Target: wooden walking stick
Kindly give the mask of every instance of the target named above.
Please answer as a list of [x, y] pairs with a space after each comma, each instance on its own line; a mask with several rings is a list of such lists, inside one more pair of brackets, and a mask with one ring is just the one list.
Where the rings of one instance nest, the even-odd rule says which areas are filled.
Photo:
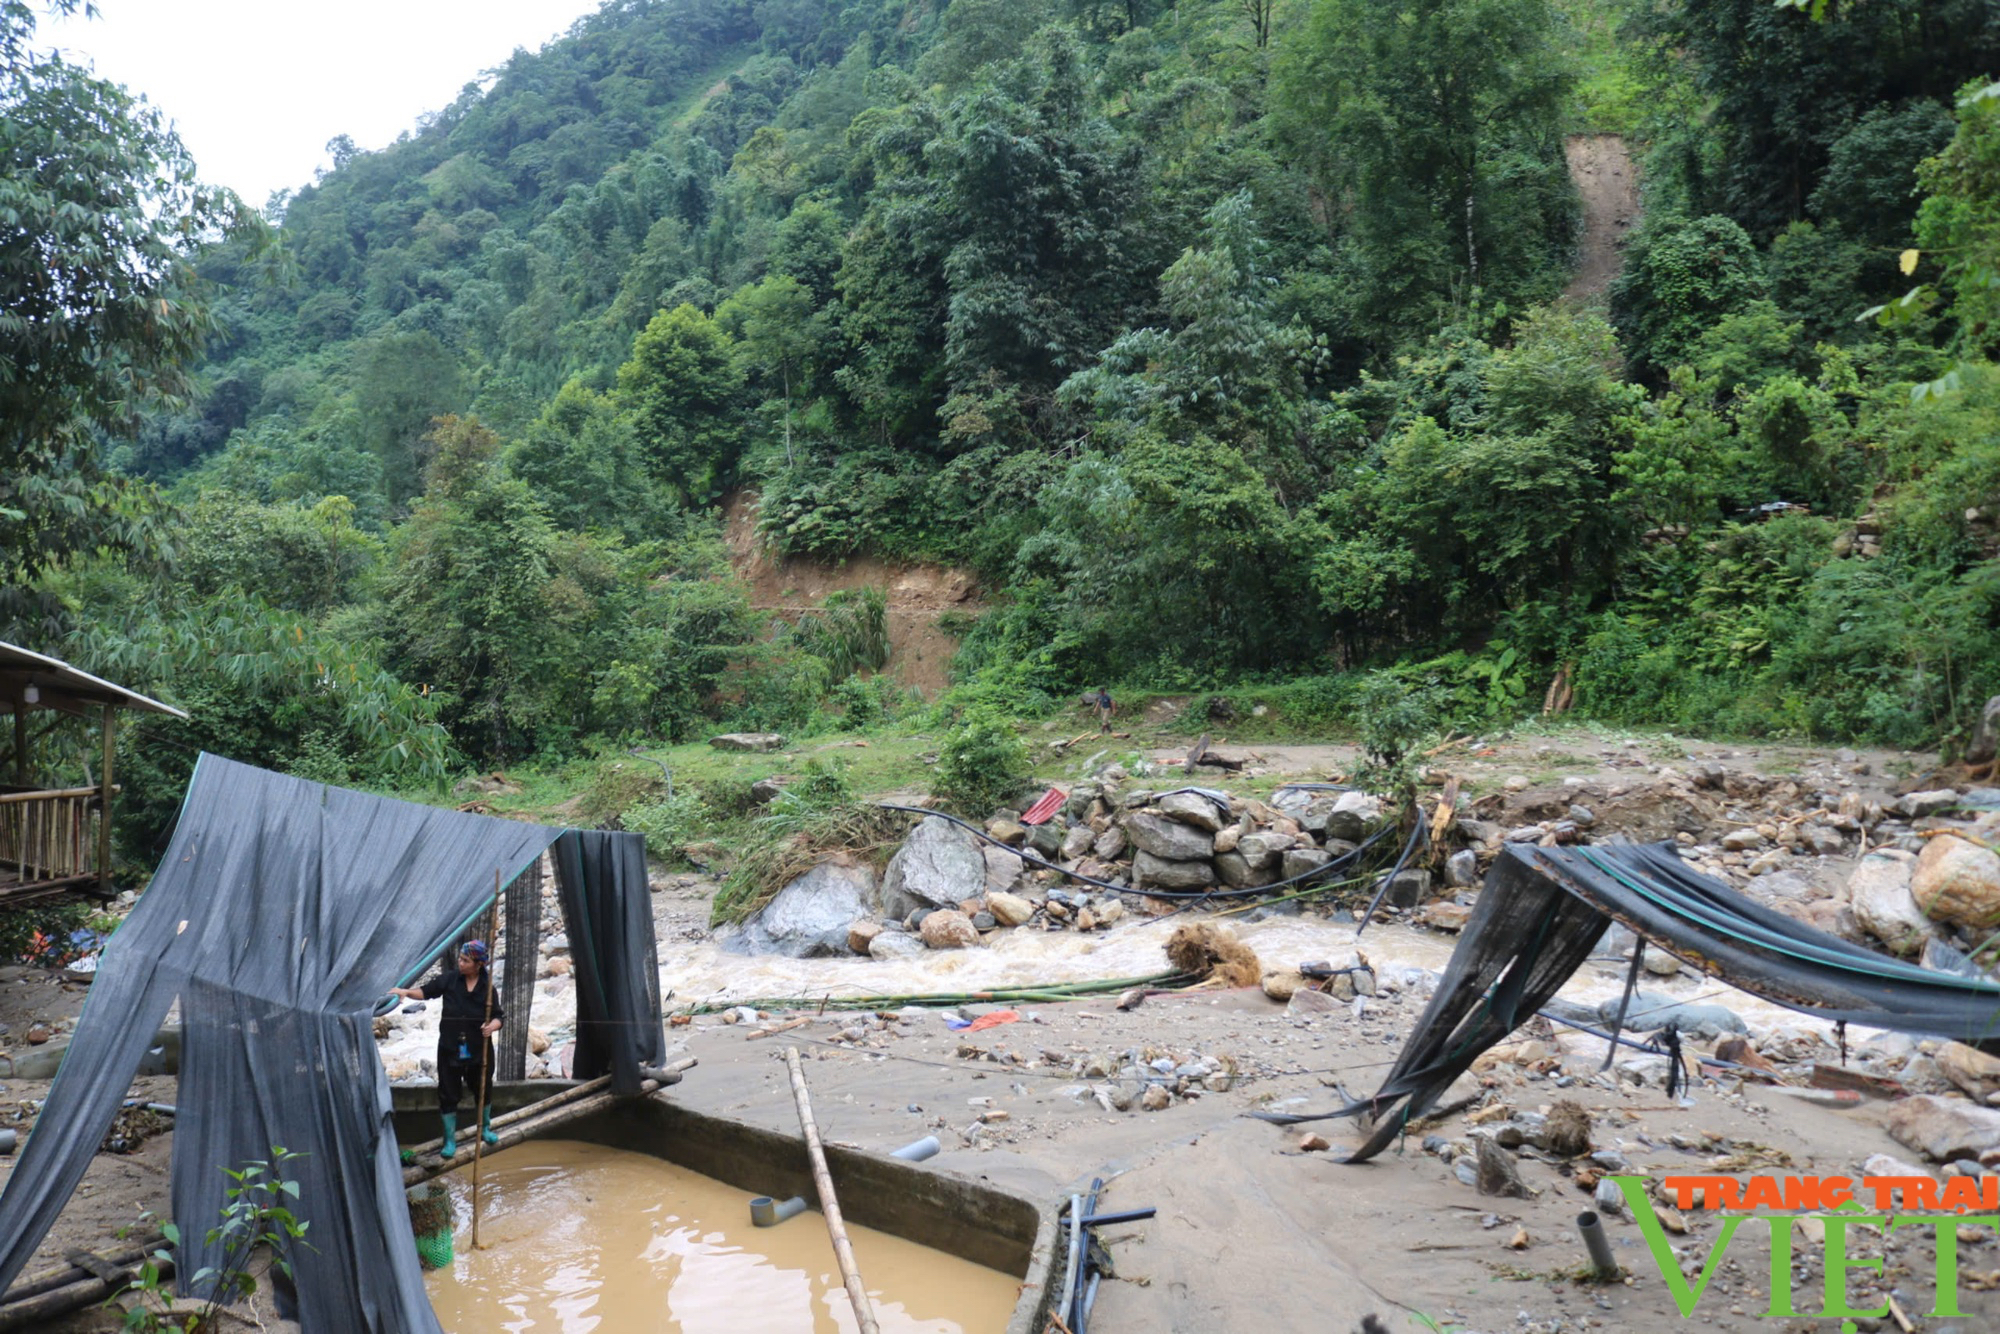
[[[478, 1099], [475, 1106], [473, 1137], [474, 1147], [472, 1205], [472, 1247], [479, 1250], [480, 1184], [480, 1167], [485, 1128], [484, 1117], [489, 1091], [488, 1085], [492, 1048], [490, 1040], [484, 1029], [484, 1024], [491, 1021], [494, 990], [492, 967], [492, 952], [489, 946], [488, 957], [483, 966], [486, 984], [484, 1015], [479, 1036], [481, 1047], [481, 1063]], [[501, 894], [501, 871], [496, 867], [495, 875], [496, 902]]]
[[791, 1047], [786, 1053], [795, 1098], [817, 1190], [837, 1261], [840, 1267], [861, 1334], [879, 1334], [879, 1328], [856, 1265], [816, 1127], [797, 1047]]

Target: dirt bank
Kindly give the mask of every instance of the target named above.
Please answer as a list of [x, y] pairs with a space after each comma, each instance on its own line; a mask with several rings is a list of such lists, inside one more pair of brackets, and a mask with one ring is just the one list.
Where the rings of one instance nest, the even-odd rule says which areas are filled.
[[950, 611], [975, 613], [982, 609], [976, 578], [967, 571], [930, 564], [888, 561], [872, 556], [856, 556], [836, 564], [804, 558], [774, 559], [757, 538], [758, 493], [746, 490], [733, 494], [725, 504], [726, 536], [732, 567], [750, 586], [753, 604], [788, 618], [818, 605], [829, 593], [871, 587], [882, 589], [887, 600], [890, 656], [884, 671], [900, 684], [933, 697], [945, 687], [957, 639], [938, 627], [939, 617]]
[[1577, 269], [1564, 294], [1570, 301], [1584, 301], [1600, 296], [1619, 272], [1625, 239], [1641, 216], [1637, 172], [1621, 136], [1609, 134], [1575, 135], [1566, 140], [1565, 155], [1584, 208]]

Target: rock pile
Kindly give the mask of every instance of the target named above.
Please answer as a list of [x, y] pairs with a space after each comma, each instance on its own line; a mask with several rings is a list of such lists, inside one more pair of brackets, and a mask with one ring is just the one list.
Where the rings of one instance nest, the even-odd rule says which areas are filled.
[[[1000, 811], [984, 826], [990, 842], [941, 817], [921, 820], [891, 859], [878, 882], [868, 867], [833, 858], [787, 886], [728, 942], [734, 951], [798, 956], [862, 953], [881, 959], [977, 944], [995, 930], [1023, 928], [1093, 931], [1116, 923], [1148, 892], [1255, 888], [1304, 877], [1352, 849], [1385, 822], [1383, 802], [1367, 793], [1280, 789], [1271, 802], [1204, 789], [1124, 790], [1122, 772], [1114, 768], [1105, 778], [1076, 785], [1052, 819], [1024, 824], [1018, 811]], [[1429, 873], [1417, 872], [1408, 898], [1415, 903], [1429, 887]], [[1084, 877], [1110, 888], [1079, 884], [1070, 877]]]
[[[2000, 921], [2000, 855], [1986, 845], [2000, 836], [2000, 789], [1931, 787], [1897, 795], [1871, 782], [1871, 767], [1848, 751], [1817, 759], [1797, 773], [1772, 777], [1706, 760], [1651, 764], [1629, 750], [1606, 751], [1601, 766], [1644, 769], [1643, 777], [1576, 779], [1538, 788], [1522, 777], [1475, 801], [1461, 799], [1438, 850], [1390, 879], [1383, 902], [1391, 909], [1420, 909], [1415, 922], [1450, 932], [1462, 928], [1490, 862], [1509, 844], [1544, 845], [1672, 840], [1694, 868], [1734, 886], [1750, 898], [1822, 930], [1912, 957], [1934, 941], [1969, 949]], [[878, 879], [870, 867], [834, 858], [786, 887], [729, 945], [740, 951], [905, 958], [929, 949], [967, 948], [1009, 929], [1097, 930], [1168, 900], [1147, 896], [1261, 888], [1304, 877], [1352, 849], [1395, 816], [1380, 798], [1364, 792], [1306, 786], [1281, 788], [1268, 800], [1204, 788], [1158, 790], [1140, 785], [1116, 766], [1070, 790], [1049, 820], [1029, 825], [1016, 810], [999, 811], [984, 825], [988, 841], [943, 818], [920, 821]], [[1651, 961], [1662, 976], [1678, 966], [1661, 954]]]
[[1190, 1101], [1231, 1090], [1241, 1077], [1237, 1058], [1229, 1054], [1205, 1054], [1197, 1050], [1147, 1046], [1077, 1055], [1051, 1051], [1041, 1052], [1041, 1064], [1059, 1069], [1066, 1068], [1082, 1082], [1067, 1089], [1066, 1095], [1079, 1102], [1093, 1101], [1108, 1111], [1160, 1111], [1174, 1104], [1175, 1100]]
[[1104, 780], [1076, 785], [1058, 816], [1044, 825], [1024, 826], [1012, 812], [1002, 812], [986, 824], [987, 832], [1006, 845], [1028, 849], [1069, 872], [1137, 891], [1260, 887], [1304, 875], [1345, 852], [1381, 825], [1385, 815], [1380, 800], [1362, 792], [1325, 793], [1296, 788], [1281, 788], [1271, 802], [1194, 787], [1161, 793], [1141, 788], [1122, 792], [1117, 770]]
[[1097, 930], [1119, 921], [1128, 909], [1118, 893], [1059, 889], [1048, 883], [1062, 878], [1055, 872], [1031, 872], [1017, 853], [984, 843], [965, 828], [939, 817], [921, 820], [891, 858], [879, 879], [870, 867], [837, 854], [790, 883], [725, 943], [731, 951], [804, 957], [862, 953], [877, 959], [905, 958], [925, 951], [973, 947], [995, 931], [1037, 924], [1049, 929]]
[[1875, 833], [1895, 838], [1892, 844], [1871, 849], [1858, 863], [1847, 882], [1844, 902], [1811, 914], [1839, 933], [1875, 941], [1893, 955], [1931, 957], [1928, 951], [1941, 944], [1968, 951], [1977, 948], [2000, 922], [2000, 858], [1988, 844], [2000, 831], [2000, 809], [1984, 809], [1966, 821], [1935, 815], [1917, 818], [1909, 833], [1891, 831], [1884, 820]]
[[1932, 786], [1900, 794], [1869, 786], [1870, 766], [1846, 751], [1795, 776], [1769, 777], [1708, 762], [1652, 766], [1646, 780], [1627, 783], [1568, 780], [1558, 789], [1500, 791], [1474, 803], [1453, 826], [1465, 846], [1444, 863], [1448, 886], [1473, 885], [1494, 856], [1509, 843], [1548, 845], [1672, 839], [1694, 869], [1737, 887], [1746, 896], [1816, 928], [1905, 957], [1920, 955], [1932, 941], [1969, 950], [2000, 924], [2000, 857], [1990, 845], [2000, 838], [2000, 788]]

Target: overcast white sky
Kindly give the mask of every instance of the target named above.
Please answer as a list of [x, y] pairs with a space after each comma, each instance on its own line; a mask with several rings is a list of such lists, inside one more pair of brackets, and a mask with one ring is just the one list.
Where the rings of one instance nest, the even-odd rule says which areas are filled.
[[325, 143], [345, 132], [363, 149], [383, 147], [424, 112], [444, 108], [467, 82], [503, 63], [516, 47], [538, 48], [599, 6], [599, 0], [344, 0], [340, 3], [302, 3], [298, 0], [97, 0], [99, 18], [42, 19], [35, 44], [94, 64], [99, 75], [144, 95], [173, 118], [208, 181], [231, 187], [258, 208], [273, 190], [304, 185], [326, 161]]

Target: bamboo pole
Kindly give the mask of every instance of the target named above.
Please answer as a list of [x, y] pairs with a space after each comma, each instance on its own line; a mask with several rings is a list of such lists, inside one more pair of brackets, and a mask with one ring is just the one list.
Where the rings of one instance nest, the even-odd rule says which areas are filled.
[[1642, 969], [1646, 942], [1642, 936], [1635, 940], [1632, 960], [1616, 1016], [1612, 1023], [1606, 1058], [1599, 1073], [1610, 1070], [1617, 1053], [1619, 1035], [1623, 1029]]
[[[491, 966], [491, 949], [489, 945], [487, 960], [480, 965], [486, 981], [485, 1012], [479, 1036], [481, 1047], [481, 1061], [478, 1094], [474, 1110], [473, 1153], [472, 1222], [471, 1229], [473, 1249], [479, 1249], [480, 1189], [480, 1172], [484, 1135], [484, 1118], [489, 1089], [492, 1044], [484, 1025], [491, 1022], [494, 988]], [[496, 903], [502, 891], [501, 873], [497, 867], [494, 874]]]
[[103, 707], [102, 722], [102, 752], [100, 818], [97, 834], [97, 873], [100, 892], [108, 895], [111, 889], [111, 821], [114, 790], [114, 764], [116, 737], [116, 710], [108, 704]]
[[34, 790], [0, 794], [0, 806], [31, 804], [54, 798], [77, 797], [91, 797], [99, 795], [101, 791], [100, 787], [92, 786], [82, 788]]
[[[71, 1259], [61, 1264], [22, 1278], [0, 1298], [0, 1317], [6, 1314], [5, 1309], [34, 1296], [84, 1281], [94, 1274]], [[150, 1233], [129, 1241], [120, 1249], [91, 1253], [94, 1259], [104, 1266], [126, 1266], [140, 1264], [155, 1250], [165, 1245], [165, 1237], [158, 1233]]]
[[[632, 1100], [631, 1096], [607, 1091], [607, 1077], [495, 1119], [495, 1132], [500, 1135], [502, 1148], [510, 1147], [553, 1128]], [[408, 1187], [455, 1169], [458, 1160], [423, 1159], [436, 1142], [416, 1148], [417, 1162], [404, 1168], [403, 1183]], [[679, 1083], [683, 1073], [698, 1063], [690, 1056], [656, 1073], [664, 1078], [642, 1080], [638, 1093], [642, 1096]]]
[[786, 1053], [795, 1099], [823, 1214], [861, 1334], [879, 1334], [879, 1327], [858, 1271], [820, 1141], [797, 1048], [791, 1046]]
[[1193, 981], [1192, 975], [1169, 971], [1136, 977], [1035, 985], [966, 992], [834, 997], [828, 996], [762, 997], [692, 1005], [678, 1013], [709, 1014], [744, 1007], [766, 1010], [813, 1008], [818, 1011], [898, 1008], [906, 1005], [929, 1006], [954, 1006], [970, 1002], [1042, 1001], [1057, 1002], [1119, 992], [1141, 985], [1165, 985], [1180, 980]]
[[[71, 1284], [46, 1290], [0, 1308], [0, 1331], [45, 1329], [50, 1321], [88, 1305], [104, 1302], [122, 1290], [122, 1286], [86, 1273]], [[175, 1268], [170, 1258], [156, 1262], [162, 1279], [170, 1278]]]
[[[608, 1091], [611, 1079], [609, 1075], [580, 1084], [495, 1118], [493, 1124], [497, 1132], [538, 1116], [561, 1105]], [[432, 1139], [409, 1147], [409, 1151], [418, 1157], [436, 1152], [441, 1146], [441, 1139]]]

